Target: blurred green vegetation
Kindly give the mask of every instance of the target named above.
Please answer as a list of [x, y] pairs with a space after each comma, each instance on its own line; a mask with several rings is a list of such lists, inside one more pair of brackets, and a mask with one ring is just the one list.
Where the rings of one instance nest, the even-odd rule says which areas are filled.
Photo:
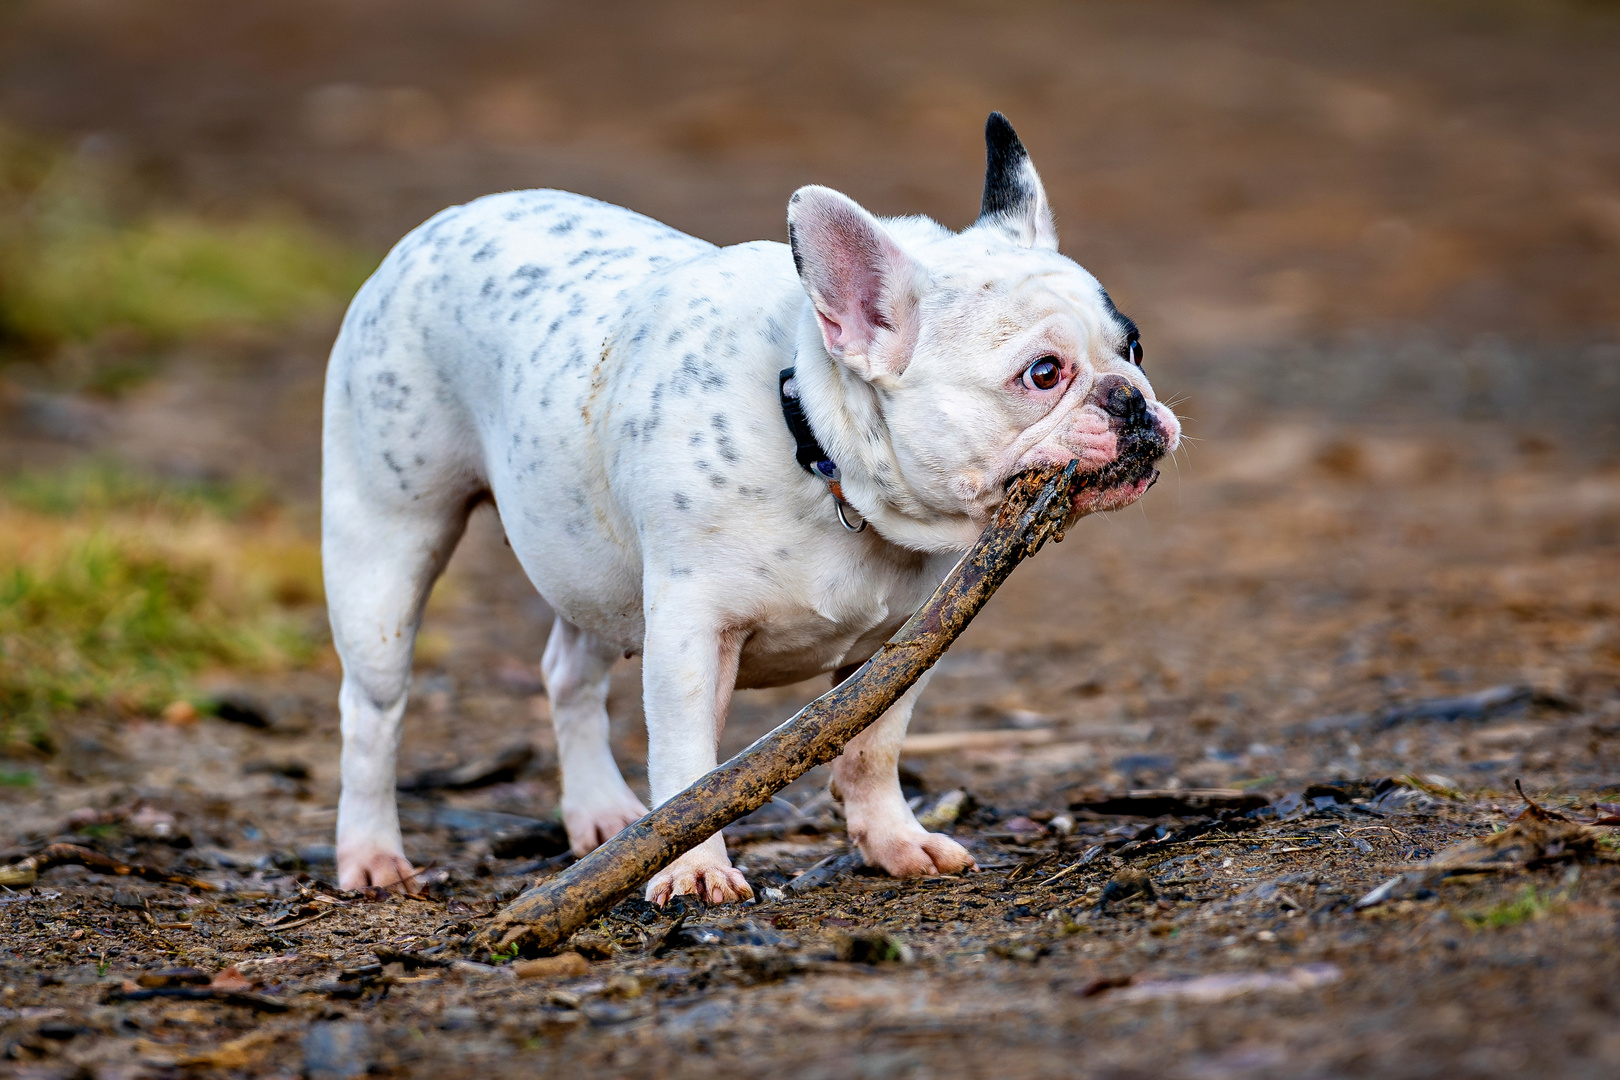
[[160, 477], [136, 471], [111, 460], [91, 460], [60, 469], [24, 471], [0, 478], [0, 500], [21, 509], [57, 516], [100, 515], [111, 513], [163, 514], [180, 520], [197, 514], [209, 514], [233, 521], [274, 510], [276, 503], [268, 487], [252, 478], [232, 479]]
[[1500, 929], [1543, 917], [1562, 903], [1563, 897], [1559, 895], [1549, 895], [1538, 891], [1535, 886], [1529, 885], [1521, 889], [1514, 897], [1482, 910], [1462, 912], [1460, 918], [1465, 924], [1477, 929]]
[[[104, 461], [0, 477], [0, 750], [49, 749], [54, 720], [77, 713], [152, 716], [177, 700], [199, 698], [197, 682], [209, 672], [274, 670], [313, 661], [322, 642], [319, 552], [260, 483], [157, 477]], [[74, 153], [0, 125], [0, 367], [21, 361], [56, 388], [114, 392], [151, 374], [167, 348], [193, 341], [224, 342], [338, 310], [361, 284], [374, 261], [332, 240], [292, 214], [263, 211], [225, 221], [156, 207], [127, 163], [91, 142]]]
[[263, 212], [237, 221], [216, 221], [184, 212], [117, 209], [132, 194], [115, 169], [88, 153], [68, 154], [39, 141], [0, 127], [0, 352], [39, 356], [68, 345], [92, 343], [114, 331], [154, 347], [232, 328], [282, 326], [311, 312], [330, 311], [348, 300], [375, 262], [331, 240], [290, 214]]
[[100, 463], [53, 474], [31, 474], [0, 483], [0, 747], [50, 749], [52, 720], [86, 708], [123, 715], [153, 715], [178, 699], [195, 697], [194, 679], [208, 670], [263, 671], [308, 663], [318, 650], [319, 559], [314, 543], [296, 530], [255, 484], [174, 483]]

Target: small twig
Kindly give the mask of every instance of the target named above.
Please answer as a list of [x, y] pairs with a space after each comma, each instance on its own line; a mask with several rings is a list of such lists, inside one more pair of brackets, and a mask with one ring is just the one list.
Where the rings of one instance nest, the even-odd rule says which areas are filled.
[[1165, 846], [1175, 846], [1195, 844], [1212, 844], [1242, 842], [1247, 843], [1268, 843], [1319, 840], [1318, 836], [1257, 837], [1248, 836], [1238, 836], [1234, 837], [1200, 838], [1174, 842]]
[[1006, 883], [1010, 883], [1018, 879], [1025, 873], [1033, 873], [1058, 857], [1059, 852], [1051, 852], [1035, 861], [1022, 863], [1010, 873], [1006, 879]]
[[328, 908], [309, 917], [289, 923], [269, 926], [264, 928], [278, 933], [290, 929], [301, 927], [334, 913], [338, 908]]
[[816, 819], [805, 817], [798, 819], [749, 825], [727, 825], [723, 830], [726, 840], [739, 843], [778, 839], [796, 835], [815, 834], [827, 831]]
[[1515, 789], [1526, 804], [1525, 808], [1515, 820], [1519, 820], [1527, 818], [1546, 821], [1568, 822], [1572, 820], [1568, 816], [1539, 804], [1524, 792], [1520, 779], [1515, 779]]
[[150, 988], [114, 988], [108, 991], [103, 1000], [109, 1003], [162, 999], [213, 1001], [246, 1007], [265, 1012], [287, 1012], [292, 1007], [289, 1003], [263, 995], [203, 986], [170, 986]]
[[1382, 830], [1389, 831], [1411, 842], [1415, 842], [1414, 838], [1409, 834], [1403, 831], [1389, 826], [1381, 825], [1375, 826], [1367, 826], [1346, 830], [1341, 830], [1342, 835], [1348, 836], [1348, 835], [1365, 831], [1378, 830]]
[[66, 843], [48, 845], [35, 854], [8, 866], [0, 867], [0, 885], [13, 886], [34, 885], [40, 874], [54, 867], [65, 865], [80, 865], [95, 872], [116, 876], [132, 876], [155, 882], [185, 886], [204, 891], [217, 891], [217, 886], [191, 877], [134, 864], [125, 864], [87, 848]]
[[1105, 849], [1106, 845], [1096, 845], [1090, 849], [1079, 860], [1052, 877], [1039, 883], [1036, 887], [1044, 887], [1053, 883], [1091, 862]]
[[795, 817], [801, 820], [810, 820], [810, 816], [789, 800], [780, 796], [772, 796], [770, 800], [771, 803], [787, 808]]
[[339, 909], [335, 907], [329, 907], [308, 917], [287, 923], [267, 922], [251, 919], [241, 915], [235, 916], [239, 921], [268, 932], [275, 933], [290, 929], [301, 927], [334, 913]]

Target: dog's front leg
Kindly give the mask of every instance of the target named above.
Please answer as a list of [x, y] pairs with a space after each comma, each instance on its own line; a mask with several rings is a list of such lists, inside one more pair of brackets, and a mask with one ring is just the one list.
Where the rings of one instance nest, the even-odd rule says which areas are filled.
[[925, 831], [905, 801], [897, 775], [900, 751], [914, 706], [930, 675], [925, 674], [877, 721], [850, 741], [832, 765], [832, 793], [843, 802], [848, 833], [870, 865], [880, 866], [894, 878], [955, 873], [976, 865], [968, 851], [951, 837]]
[[[717, 765], [718, 739], [735, 682], [744, 633], [724, 627], [667, 594], [648, 604], [643, 670], [644, 704], [648, 734], [649, 778], [653, 805], [661, 805]], [[646, 899], [661, 906], [674, 896], [695, 895], [711, 903], [736, 902], [754, 895], [741, 872], [731, 866], [721, 834], [717, 833], [652, 877], [647, 886]]]

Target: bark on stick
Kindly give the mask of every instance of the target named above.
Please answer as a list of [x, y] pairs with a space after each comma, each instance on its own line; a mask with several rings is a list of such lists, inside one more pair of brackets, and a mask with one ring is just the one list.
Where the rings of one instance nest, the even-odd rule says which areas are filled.
[[474, 947], [489, 950], [518, 946], [526, 952], [550, 950], [641, 887], [652, 875], [726, 825], [764, 805], [776, 793], [812, 767], [836, 758], [848, 741], [876, 720], [935, 662], [1014, 569], [1051, 539], [1061, 540], [1080, 490], [1117, 483], [1131, 474], [1146, 476], [1157, 453], [1144, 453], [1119, 462], [1102, 473], [1080, 474], [1074, 462], [1063, 468], [1022, 474], [1012, 482], [994, 520], [923, 607], [851, 677], [563, 872], [529, 887], [472, 939]]

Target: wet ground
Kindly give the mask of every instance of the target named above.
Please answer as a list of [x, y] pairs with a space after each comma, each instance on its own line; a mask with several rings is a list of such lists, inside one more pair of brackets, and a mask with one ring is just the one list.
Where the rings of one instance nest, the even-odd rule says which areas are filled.
[[[1414, 6], [1349, 25], [1257, 8], [1224, 18], [1178, 6], [878, 10], [825, 96], [804, 60], [856, 15], [630, 6], [601, 20], [487, 4], [458, 24], [411, 5], [389, 19], [357, 3], [320, 17], [293, 5], [201, 18], [202, 7], [23, 5], [7, 16], [0, 104], [16, 120], [71, 136], [110, 131], [144, 185], [193, 206], [281, 197], [364, 243], [382, 244], [443, 204], [503, 185], [551, 182], [617, 198], [723, 241], [776, 234], [786, 193], [807, 180], [840, 183], [885, 210], [925, 209], [959, 225], [975, 203], [981, 97], [1013, 114], [1101, 276], [1136, 296], [1160, 393], [1189, 394], [1196, 442], [1138, 508], [1082, 523], [1018, 572], [949, 654], [919, 709], [904, 762], [909, 793], [974, 852], [981, 870], [963, 877], [896, 882], [856, 866], [817, 769], [736, 830], [730, 848], [761, 900], [738, 908], [620, 906], [549, 964], [467, 953], [460, 942], [528, 882], [566, 867], [554, 846], [555, 758], [536, 666], [550, 620], [482, 510], [430, 609], [401, 763], [403, 777], [508, 759], [510, 775], [403, 795], [408, 853], [429, 869], [425, 899], [369, 898], [332, 889], [338, 677], [330, 659], [275, 679], [212, 672], [208, 689], [242, 701], [245, 723], [81, 716], [63, 723], [54, 756], [23, 762], [35, 786], [0, 789], [7, 863], [61, 841], [207, 883], [206, 889], [56, 867], [0, 896], [0, 1049], [20, 1076], [531, 1075], [542, 1070], [607, 1075], [1262, 1077], [1612, 1076], [1620, 1059], [1620, 877], [1607, 827], [1526, 848], [1518, 859], [1458, 861], [1454, 845], [1511, 833], [1526, 801], [1590, 821], [1620, 792], [1620, 469], [1610, 457], [1617, 376], [1606, 200], [1613, 196], [1612, 27], [1589, 10], [1558, 16]], [[325, 321], [268, 341], [187, 347], [165, 358], [159, 377], [113, 401], [53, 397], [48, 375], [15, 368], [7, 377], [54, 406], [6, 413], [0, 444], [8, 470], [108, 454], [160, 472], [241, 468], [271, 478], [295, 516], [312, 514], [321, 355], [333, 329]], [[722, 751], [737, 751], [821, 690], [810, 685], [738, 695]], [[646, 793], [637, 670], [626, 663], [610, 703], [619, 762]], [[1129, 76], [1162, 85], [1087, 111], [1073, 103]], [[379, 98], [349, 114], [333, 84], [427, 93]], [[1399, 290], [1374, 271], [1404, 266]]]
[[[514, 964], [374, 967], [402, 951], [436, 965], [465, 956], [458, 942], [534, 876], [556, 872], [554, 767], [532, 660], [543, 632], [489, 516], [476, 526], [427, 625], [447, 643], [441, 663], [419, 673], [401, 771], [473, 766], [532, 736], [538, 755], [509, 782], [405, 798], [408, 850], [431, 867], [429, 899], [373, 901], [333, 891], [329, 848], [336, 792], [335, 674], [323, 670], [246, 687], [273, 721], [264, 730], [224, 721], [84, 723], [34, 790], [8, 795], [8, 833], [19, 854], [61, 837], [218, 885], [212, 893], [57, 869], [6, 898], [7, 1040], [18, 1065], [149, 1071], [239, 1050], [249, 1074], [294, 1073], [308, 1064], [311, 1024], [370, 1040], [362, 1056], [378, 1068], [452, 1075], [575, 1063], [646, 1076], [770, 1066], [793, 1075], [1364, 1075], [1609, 1075], [1619, 1048], [1612, 1037], [1620, 873], [1603, 854], [1553, 856], [1543, 868], [1460, 876], [1358, 912], [1355, 900], [1455, 843], [1502, 828], [1524, 807], [1512, 784], [1580, 814], [1620, 785], [1620, 664], [1613, 527], [1620, 475], [1573, 468], [1465, 430], [1444, 441], [1364, 444], [1348, 433], [1287, 427], [1203, 452], [1196, 481], [1170, 479], [1140, 510], [1080, 524], [1065, 543], [1022, 568], [946, 660], [919, 712], [907, 779], [925, 813], [951, 791], [971, 794], [970, 812], [948, 827], [974, 851], [982, 870], [961, 878], [897, 882], [835, 861], [831, 881], [795, 893], [796, 876], [850, 850], [815, 772], [745, 824], [731, 848], [763, 899], [748, 907], [659, 911], [631, 901], [585, 933], [578, 973], [519, 979]], [[269, 1003], [115, 999], [145, 972], [179, 966], [238, 970]], [[1091, 804], [1107, 791], [1220, 788], [1261, 795], [1273, 808], [1215, 823], [1195, 807]], [[744, 693], [725, 733], [737, 750], [817, 690]], [[629, 665], [613, 696], [616, 749], [636, 787], [644, 786], [634, 668]], [[1401, 778], [1428, 797], [1381, 802], [1346, 779]], [[1263, 973], [1275, 982], [1187, 988], [1177, 980]], [[1471, 706], [1409, 707], [1497, 687], [1508, 689]], [[1109, 895], [1130, 887], [1144, 873], [1154, 895]]]

